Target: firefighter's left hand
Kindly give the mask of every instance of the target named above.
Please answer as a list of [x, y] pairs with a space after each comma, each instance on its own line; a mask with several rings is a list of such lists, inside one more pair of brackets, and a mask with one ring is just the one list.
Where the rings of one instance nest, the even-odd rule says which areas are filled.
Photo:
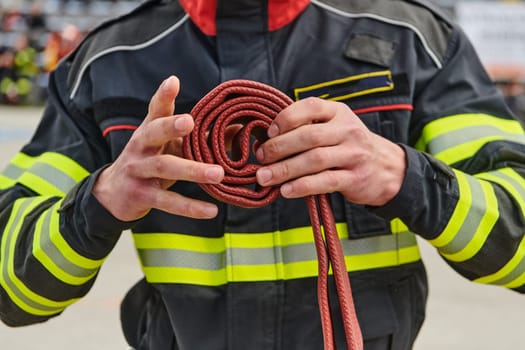
[[295, 198], [323, 193], [340, 192], [351, 202], [370, 205], [384, 205], [398, 193], [404, 178], [406, 167], [405, 152], [400, 146], [370, 131], [346, 104], [314, 98], [308, 98], [294, 103], [279, 113], [268, 130], [269, 140], [260, 146], [256, 153], [258, 161], [264, 164], [257, 172], [258, 183], [265, 186], [281, 185], [281, 194], [287, 198]]

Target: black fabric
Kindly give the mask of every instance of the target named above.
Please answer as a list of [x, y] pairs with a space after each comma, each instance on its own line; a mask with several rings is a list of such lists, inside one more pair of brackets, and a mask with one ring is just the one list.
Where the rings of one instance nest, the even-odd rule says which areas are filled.
[[[143, 281], [138, 282], [127, 295], [121, 307], [121, 317], [125, 335], [130, 345], [140, 350], [204, 349], [208, 350], [229, 349], [267, 349], [284, 350], [291, 349], [314, 350], [322, 349], [323, 343], [316, 293], [316, 278], [298, 280], [256, 283], [232, 284], [215, 288], [178, 285], [159, 285], [152, 287]], [[389, 268], [372, 271], [364, 271], [350, 274], [357, 314], [363, 333], [365, 350], [410, 350], [421, 327], [425, 316], [425, 305], [428, 294], [425, 268], [420, 262], [397, 268]], [[338, 349], [345, 348], [344, 332], [342, 327], [334, 282], [330, 277], [330, 296], [335, 338]], [[167, 316], [167, 309], [171, 315], [189, 315], [181, 318]], [[318, 321], [305, 322], [314, 319]]]

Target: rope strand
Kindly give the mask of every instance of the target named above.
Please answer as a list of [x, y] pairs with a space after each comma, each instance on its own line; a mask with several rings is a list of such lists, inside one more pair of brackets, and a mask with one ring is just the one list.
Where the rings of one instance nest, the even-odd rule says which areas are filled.
[[[185, 158], [207, 163], [223, 165], [225, 172], [225, 177], [222, 183], [217, 185], [201, 184], [202, 189], [216, 199], [230, 204], [248, 208], [262, 207], [271, 203], [279, 197], [278, 187], [262, 187], [257, 184], [255, 174], [261, 165], [248, 162], [251, 149], [251, 137], [255, 136], [257, 140], [255, 146], [267, 140], [266, 131], [279, 112], [293, 102], [289, 97], [277, 89], [261, 83], [247, 80], [232, 80], [221, 84], [211, 91], [196, 104], [191, 113], [195, 120], [194, 131], [183, 140], [183, 151]], [[306, 197], [318, 259], [318, 301], [321, 319], [325, 350], [334, 350], [335, 346], [328, 290], [328, 277], [331, 264], [333, 270], [337, 293], [341, 311], [347, 346], [347, 350], [363, 350], [363, 341], [354, 306], [350, 283], [344, 259], [344, 255], [336, 229], [334, 217], [326, 194]], [[232, 153], [239, 155], [236, 159], [231, 159], [227, 152], [224, 141], [227, 127], [233, 124], [241, 124], [242, 128], [236, 135]]]

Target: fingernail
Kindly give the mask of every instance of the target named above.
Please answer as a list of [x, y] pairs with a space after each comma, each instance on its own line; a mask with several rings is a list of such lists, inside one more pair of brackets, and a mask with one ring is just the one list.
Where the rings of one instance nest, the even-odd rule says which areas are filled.
[[284, 197], [288, 197], [292, 192], [292, 185], [288, 184], [285, 184], [281, 186], [281, 193]]
[[172, 83], [174, 78], [173, 77], [169, 77], [163, 82], [162, 87], [162, 91], [165, 92], [169, 92], [171, 91]]
[[277, 125], [278, 124], [271, 124], [269, 128], [268, 129], [267, 134], [270, 138], [278, 135], [279, 133], [279, 129]]
[[258, 182], [262, 185], [266, 184], [269, 180], [270, 181], [273, 175], [271, 170], [266, 168], [262, 168], [258, 170], [256, 175], [258, 179]]
[[211, 180], [212, 181], [219, 181], [221, 180], [223, 175], [223, 171], [222, 167], [218, 166], [214, 166], [207, 169], [205, 173], [207, 179]]
[[217, 214], [218, 210], [216, 206], [212, 205], [208, 205], [203, 208], [203, 213], [208, 217], [215, 217]]
[[181, 131], [186, 129], [189, 117], [185, 116], [177, 117], [174, 123], [176, 129]]
[[264, 161], [264, 150], [263, 152], [262, 147], [260, 147], [256, 150], [255, 154], [258, 161], [260, 162]]

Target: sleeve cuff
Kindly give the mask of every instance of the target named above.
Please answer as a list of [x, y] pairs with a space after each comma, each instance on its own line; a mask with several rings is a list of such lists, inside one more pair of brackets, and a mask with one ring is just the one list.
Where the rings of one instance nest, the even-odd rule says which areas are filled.
[[122, 221], [114, 217], [96, 198], [92, 193], [93, 187], [100, 173], [104, 168], [98, 170], [81, 182], [67, 194], [60, 209], [62, 216], [61, 225], [65, 226], [64, 232], [72, 232], [68, 240], [80, 251], [91, 258], [100, 258], [105, 257], [114, 246], [118, 240], [122, 231], [129, 229], [138, 221], [128, 222]]
[[391, 220], [398, 217], [403, 217], [410, 213], [417, 204], [417, 201], [421, 199], [423, 195], [422, 183], [424, 176], [424, 165], [421, 158], [424, 158], [421, 153], [405, 145], [399, 144], [405, 150], [407, 168], [404, 180], [399, 191], [389, 202], [382, 206], [368, 206], [371, 212], [388, 220]]

